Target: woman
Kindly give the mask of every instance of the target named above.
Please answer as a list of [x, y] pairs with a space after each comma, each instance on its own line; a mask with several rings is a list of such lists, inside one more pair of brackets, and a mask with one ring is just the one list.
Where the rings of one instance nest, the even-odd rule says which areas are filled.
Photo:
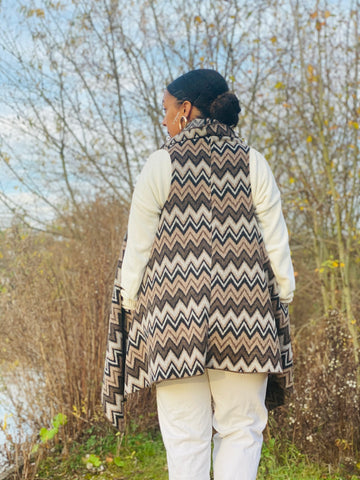
[[[267, 408], [283, 403], [285, 391], [292, 387], [292, 361], [287, 304], [292, 300], [295, 284], [288, 243], [287, 229], [283, 218], [279, 191], [265, 158], [241, 141], [234, 131], [240, 110], [239, 102], [221, 75], [213, 70], [201, 69], [188, 72], [170, 83], [164, 93], [164, 125], [171, 137], [162, 148], [150, 156], [139, 177], [133, 196], [128, 227], [128, 237], [121, 270], [122, 311], [133, 312], [127, 343], [125, 377], [125, 393], [130, 393], [156, 382], [159, 423], [167, 453], [170, 480], [209, 480], [212, 428], [216, 431], [214, 436], [213, 465], [215, 480], [250, 480], [256, 478], [262, 443], [262, 433], [267, 421]], [[107, 388], [105, 402], [116, 402]]]

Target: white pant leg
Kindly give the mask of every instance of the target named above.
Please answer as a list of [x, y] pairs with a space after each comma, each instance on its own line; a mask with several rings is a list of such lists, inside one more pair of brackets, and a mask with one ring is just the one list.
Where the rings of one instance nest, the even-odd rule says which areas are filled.
[[169, 480], [209, 480], [210, 476], [211, 450], [212, 420], [211, 397], [208, 378], [205, 373], [204, 375], [181, 379], [163, 381], [157, 384], [157, 403], [159, 422], [162, 435], [167, 454]]
[[244, 374], [208, 369], [208, 373], [211, 391], [214, 403], [214, 414], [213, 425], [217, 432], [214, 437], [213, 465], [214, 469], [214, 480], [255, 480], [261, 453], [263, 437], [262, 433], [267, 423], [267, 410], [265, 406], [265, 398], [267, 383], [267, 374], [258, 374], [254, 373]]

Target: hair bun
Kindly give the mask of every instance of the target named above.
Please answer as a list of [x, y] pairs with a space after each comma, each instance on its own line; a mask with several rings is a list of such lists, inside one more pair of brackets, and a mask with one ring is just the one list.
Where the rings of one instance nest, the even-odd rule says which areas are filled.
[[239, 114], [241, 110], [238, 98], [234, 93], [228, 91], [221, 94], [211, 103], [210, 112], [211, 118], [215, 119], [222, 123], [223, 123], [232, 127], [237, 125], [239, 117]]

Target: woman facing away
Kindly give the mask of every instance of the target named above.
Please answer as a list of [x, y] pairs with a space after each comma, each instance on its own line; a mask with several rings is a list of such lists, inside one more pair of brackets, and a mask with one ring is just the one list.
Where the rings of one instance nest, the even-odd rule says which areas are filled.
[[122, 310], [131, 312], [131, 323], [126, 346], [125, 395], [156, 382], [158, 415], [163, 440], [166, 448], [170, 480], [210, 480], [212, 432], [214, 427], [213, 471], [215, 480], [249, 480], [256, 479], [268, 409], [283, 403], [285, 392], [292, 388], [292, 355], [287, 304], [292, 300], [295, 283], [288, 242], [287, 228], [282, 214], [280, 194], [268, 164], [262, 155], [245, 144], [234, 131], [240, 111], [238, 99], [229, 89], [225, 79], [214, 70], [200, 69], [184, 74], [168, 85], [163, 96], [164, 116], [163, 123], [170, 136], [164, 146], [149, 157], [139, 177], [134, 191], [129, 218], [127, 240], [121, 271]]

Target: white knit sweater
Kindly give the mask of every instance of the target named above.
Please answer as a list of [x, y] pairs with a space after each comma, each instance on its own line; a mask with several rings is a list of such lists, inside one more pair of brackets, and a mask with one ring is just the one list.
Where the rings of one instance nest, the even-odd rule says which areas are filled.
[[[121, 283], [123, 299], [123, 307], [129, 309], [135, 308], [138, 291], [150, 254], [155, 237], [162, 208], [168, 197], [170, 189], [172, 172], [170, 154], [165, 150], [157, 150], [149, 157], [138, 178], [133, 195], [129, 217], [127, 245], [123, 262], [121, 274]], [[251, 148], [249, 158], [250, 180], [255, 211], [272, 267], [280, 289], [280, 298], [283, 303], [288, 303], [292, 301], [295, 288], [295, 281], [288, 240], [288, 232], [282, 212], [280, 193], [268, 163], [260, 153]]]

